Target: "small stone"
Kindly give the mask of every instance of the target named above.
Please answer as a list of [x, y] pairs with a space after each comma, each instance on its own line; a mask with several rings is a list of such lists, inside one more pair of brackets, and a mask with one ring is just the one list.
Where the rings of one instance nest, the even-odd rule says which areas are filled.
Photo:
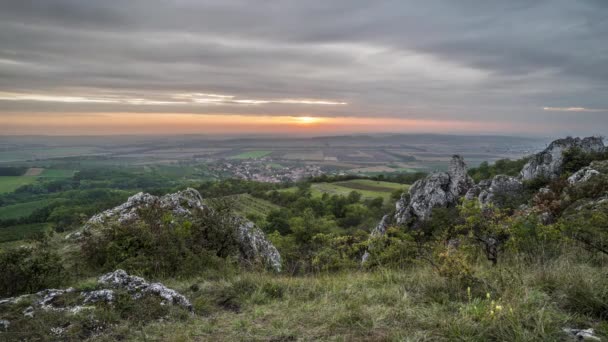
[[590, 328], [588, 329], [581, 329], [563, 328], [564, 332], [570, 335], [578, 340], [585, 341], [601, 341], [600, 337], [594, 335], [594, 330]]

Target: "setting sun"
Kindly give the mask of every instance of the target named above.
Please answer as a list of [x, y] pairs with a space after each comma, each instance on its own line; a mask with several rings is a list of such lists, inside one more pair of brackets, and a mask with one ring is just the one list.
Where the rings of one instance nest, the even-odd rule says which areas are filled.
[[320, 123], [324, 120], [322, 118], [316, 117], [310, 117], [306, 116], [304, 117], [296, 117], [295, 119], [297, 123], [302, 124], [311, 124]]

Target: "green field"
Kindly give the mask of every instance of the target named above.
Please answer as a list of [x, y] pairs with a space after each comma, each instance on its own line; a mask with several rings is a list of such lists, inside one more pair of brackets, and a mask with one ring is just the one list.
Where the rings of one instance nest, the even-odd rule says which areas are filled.
[[270, 211], [275, 210], [280, 208], [280, 207], [268, 201], [262, 199], [256, 198], [248, 194], [241, 194], [239, 195], [231, 196], [235, 201], [235, 211], [242, 216], [246, 216], [250, 214], [256, 214], [266, 216]]
[[35, 182], [38, 177], [36, 176], [0, 176], [0, 193], [9, 193], [22, 186]]
[[44, 231], [50, 228], [49, 224], [43, 223], [38, 223], [34, 224], [28, 224], [5, 227], [0, 228], [0, 243], [8, 242], [13, 241], [25, 239], [31, 236], [36, 233]]
[[230, 157], [230, 159], [251, 159], [260, 158], [268, 155], [272, 153], [272, 151], [262, 150], [256, 150], [252, 151], [247, 151]]
[[57, 147], [55, 148], [51, 147], [49, 148], [31, 148], [13, 151], [0, 152], [0, 162], [7, 162], [20, 161], [55, 158], [74, 156], [79, 156], [100, 154], [100, 149], [93, 147]]
[[73, 176], [75, 172], [74, 170], [54, 169], [45, 169], [40, 176], [40, 177], [53, 178], [69, 178]]
[[[371, 199], [379, 197], [383, 198], [384, 202], [387, 203], [390, 199], [392, 192], [396, 190], [406, 191], [409, 187], [409, 185], [364, 179], [356, 179], [347, 181], [331, 183], [313, 183], [311, 186], [312, 195], [316, 197], [320, 197], [325, 193], [332, 195], [338, 195], [347, 196], [352, 191], [356, 191], [360, 193], [363, 199]], [[282, 191], [296, 191], [296, 187], [279, 190]]]
[[0, 207], [0, 220], [9, 219], [17, 219], [23, 217], [28, 216], [37, 209], [42, 208], [48, 205], [50, 201], [44, 200], [39, 201], [35, 201]]

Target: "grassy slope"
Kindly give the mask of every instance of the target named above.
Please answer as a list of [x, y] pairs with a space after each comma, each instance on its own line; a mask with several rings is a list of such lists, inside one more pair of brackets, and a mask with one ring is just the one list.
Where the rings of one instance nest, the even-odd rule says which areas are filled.
[[[128, 332], [132, 339], [146, 338], [167, 341], [315, 341], [319, 340], [346, 341], [566, 341], [566, 337], [561, 330], [565, 327], [593, 327], [602, 338], [608, 333], [608, 324], [583, 312], [591, 307], [603, 303], [608, 287], [604, 280], [606, 268], [593, 268], [583, 265], [571, 265], [567, 260], [557, 260], [541, 268], [537, 266], [525, 267], [516, 266], [493, 268], [482, 266], [476, 269], [485, 281], [473, 287], [469, 296], [466, 288], [436, 275], [433, 270], [423, 265], [410, 270], [361, 272], [295, 277], [258, 273], [246, 273], [234, 276], [204, 277], [187, 281], [168, 281], [167, 285], [181, 291], [193, 301], [198, 314], [184, 321], [152, 323], [141, 330]], [[190, 289], [194, 283], [200, 289], [194, 292]], [[230, 300], [231, 306], [226, 308], [226, 298]]]

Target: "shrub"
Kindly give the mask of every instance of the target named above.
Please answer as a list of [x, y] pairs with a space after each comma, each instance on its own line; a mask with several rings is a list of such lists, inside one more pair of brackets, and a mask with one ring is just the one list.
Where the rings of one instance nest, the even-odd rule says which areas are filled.
[[89, 265], [96, 270], [107, 271], [119, 268], [148, 277], [182, 276], [200, 272], [207, 268], [218, 267], [224, 262], [220, 260], [238, 255], [237, 228], [238, 223], [228, 208], [216, 203], [214, 210], [194, 213], [191, 221], [178, 219], [156, 206], [139, 211], [140, 220], [132, 224], [114, 224], [109, 227], [89, 230], [80, 249]]
[[4, 297], [27, 293], [35, 292], [50, 287], [58, 287], [66, 281], [66, 273], [62, 265], [62, 261], [58, 254], [50, 249], [46, 243], [42, 242], [38, 242], [31, 246], [5, 249], [0, 249], [0, 279], [0, 296]]

